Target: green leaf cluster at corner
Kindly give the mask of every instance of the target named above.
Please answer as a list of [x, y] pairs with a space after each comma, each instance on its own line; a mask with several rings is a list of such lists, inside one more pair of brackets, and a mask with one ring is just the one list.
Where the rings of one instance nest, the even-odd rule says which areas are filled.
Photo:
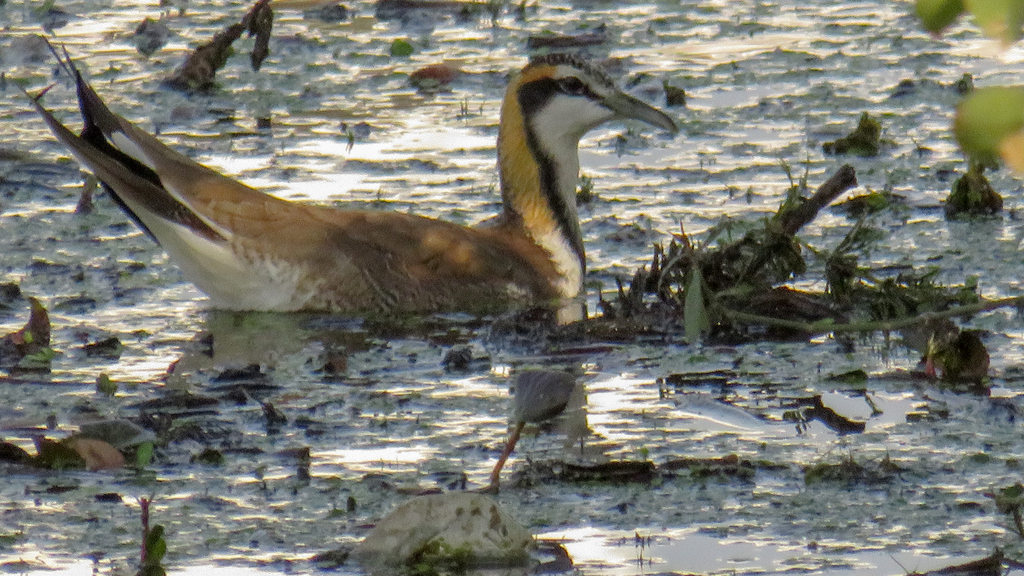
[[971, 14], [974, 21], [988, 37], [998, 40], [1005, 46], [1019, 40], [1024, 32], [1024, 4], [1018, 0], [916, 0], [916, 12], [927, 30], [934, 34], [940, 34], [966, 12]]
[[144, 544], [145, 552], [145, 558], [139, 572], [139, 576], [165, 576], [166, 572], [161, 563], [167, 551], [167, 546], [164, 536], [164, 526], [159, 524], [154, 526], [146, 535]]
[[[958, 105], [954, 127], [954, 133], [960, 145], [971, 161], [982, 166], [993, 165], [1000, 158], [1018, 173], [1024, 173], [1024, 87], [988, 87], [974, 91]], [[1024, 37], [1024, 3], [1020, 0], [917, 0], [915, 5], [917, 14], [926, 29], [936, 35], [940, 34], [965, 13], [969, 13], [975, 23], [986, 36], [997, 40], [1006, 47]]]
[[957, 20], [962, 13], [966, 10], [963, 0], [917, 0], [916, 5], [916, 11], [918, 16], [922, 21], [926, 30], [934, 34], [938, 34]]
[[1001, 158], [1012, 168], [1018, 172], [1024, 172], [1024, 88], [1020, 87], [995, 86], [975, 90], [958, 106], [954, 124], [954, 133], [963, 150], [970, 158], [985, 164], [992, 164]]

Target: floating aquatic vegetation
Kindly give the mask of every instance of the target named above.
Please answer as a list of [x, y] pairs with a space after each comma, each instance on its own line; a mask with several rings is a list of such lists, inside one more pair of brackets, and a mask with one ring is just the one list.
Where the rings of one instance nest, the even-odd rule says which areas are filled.
[[24, 370], [48, 370], [50, 362], [57, 353], [50, 347], [51, 327], [47, 310], [36, 298], [30, 297], [30, 316], [25, 326], [17, 331], [0, 338], [0, 367]]
[[349, 12], [346, 6], [332, 0], [327, 2], [323, 2], [318, 6], [304, 9], [303, 14], [304, 18], [316, 20], [327, 23], [337, 23], [345, 21], [349, 18]]
[[968, 171], [954, 182], [951, 192], [945, 203], [944, 210], [946, 218], [951, 220], [963, 217], [982, 216], [993, 216], [999, 214], [1003, 207], [1003, 199], [993, 188], [984, 174], [985, 164], [977, 161], [970, 161]]
[[442, 89], [459, 77], [461, 73], [459, 69], [448, 64], [441, 63], [427, 66], [419, 69], [410, 75], [409, 79], [411, 84], [420, 90], [427, 92], [434, 92]]
[[102, 374], [97, 378], [96, 387], [97, 392], [106, 396], [113, 397], [117, 392], [118, 388], [117, 383], [111, 380], [108, 374]]
[[663, 86], [666, 98], [666, 106], [671, 107], [686, 107], [686, 94], [684, 89], [670, 85], [668, 81], [664, 79]]
[[403, 39], [395, 39], [390, 46], [389, 52], [392, 57], [406, 57], [412, 55], [415, 50], [411, 43]]
[[105, 441], [80, 435], [76, 435], [60, 441], [56, 441], [40, 436], [34, 438], [37, 454], [33, 456], [16, 445], [0, 441], [0, 461], [14, 463], [35, 468], [51, 470], [86, 469], [93, 471], [123, 468], [125, 461], [121, 452]]
[[132, 41], [140, 53], [147, 57], [152, 55], [165, 45], [173, 34], [164, 19], [155, 19], [147, 17], [136, 27], [132, 36]]
[[551, 34], [530, 36], [527, 41], [527, 49], [535, 50], [544, 48], [558, 50], [563, 50], [569, 48], [578, 48], [602, 45], [609, 41], [610, 36], [605, 23], [601, 23], [589, 31], [574, 35], [563, 35]]
[[834, 204], [834, 208], [849, 218], [861, 219], [874, 214], [888, 210], [901, 214], [909, 211], [907, 200], [906, 196], [895, 193], [887, 189], [872, 192], [855, 196], [845, 201]]
[[804, 480], [807, 485], [827, 483], [843, 483], [848, 485], [861, 484], [871, 485], [888, 483], [896, 480], [898, 474], [904, 470], [896, 465], [886, 457], [883, 461], [860, 464], [851, 455], [837, 463], [822, 462], [807, 467], [804, 471]]
[[[821, 296], [774, 287], [806, 271], [806, 266], [795, 234], [824, 207], [856, 183], [853, 167], [844, 166], [806, 200], [791, 194], [776, 215], [749, 231], [739, 240], [723, 243], [714, 249], [708, 246], [726, 231], [721, 227], [711, 230], [700, 246], [683, 233], [676, 235], [666, 248], [656, 245], [650, 266], [638, 269], [627, 287], [620, 284], [617, 299], [600, 301], [605, 320], [612, 322], [633, 319], [649, 325], [662, 325], [666, 330], [671, 323], [686, 322], [687, 313], [692, 317], [688, 337], [693, 338], [707, 329], [722, 336], [734, 326], [724, 314], [725, 309], [753, 315], [765, 310], [774, 310], [780, 318], [806, 322], [817, 322], [825, 319], [842, 320], [843, 315]], [[657, 300], [648, 303], [646, 294], [654, 294]], [[793, 328], [779, 325], [786, 332]], [[706, 322], [697, 318], [706, 315]]]
[[868, 112], [863, 112], [855, 130], [846, 136], [830, 142], [826, 142], [822, 145], [823, 153], [831, 155], [842, 155], [849, 154], [864, 157], [873, 157], [879, 155], [880, 147], [881, 124], [876, 119], [872, 118]]

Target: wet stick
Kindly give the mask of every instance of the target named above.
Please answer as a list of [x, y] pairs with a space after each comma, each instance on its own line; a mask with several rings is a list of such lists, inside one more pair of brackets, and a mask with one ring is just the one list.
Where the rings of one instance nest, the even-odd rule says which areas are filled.
[[783, 232], [793, 236], [805, 225], [813, 220], [819, 211], [824, 208], [846, 191], [858, 185], [855, 170], [851, 165], [847, 164], [839, 168], [827, 181], [822, 184], [812, 196], [797, 206], [780, 214], [779, 219]]
[[811, 335], [817, 334], [886, 331], [893, 331], [939, 319], [974, 315], [980, 312], [1006, 307], [1024, 307], [1024, 297], [1013, 297], [989, 301], [972, 305], [960, 306], [937, 312], [930, 312], [914, 316], [892, 320], [855, 322], [838, 324], [826, 321], [808, 323], [746, 313], [720, 307], [718, 311], [725, 317], [736, 322], [747, 324], [757, 324], [803, 331]]

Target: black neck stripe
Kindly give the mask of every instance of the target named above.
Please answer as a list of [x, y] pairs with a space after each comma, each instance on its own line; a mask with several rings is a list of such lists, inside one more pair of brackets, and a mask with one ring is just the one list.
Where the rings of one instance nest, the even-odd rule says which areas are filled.
[[554, 161], [541, 147], [530, 119], [550, 101], [559, 91], [558, 83], [553, 78], [542, 78], [525, 84], [519, 88], [517, 96], [524, 122], [527, 144], [539, 168], [541, 190], [545, 197], [552, 211], [563, 236], [567, 238], [580, 263], [581, 267], [585, 272], [585, 255], [582, 238], [573, 233], [576, 228], [571, 212], [558, 188], [558, 175]]

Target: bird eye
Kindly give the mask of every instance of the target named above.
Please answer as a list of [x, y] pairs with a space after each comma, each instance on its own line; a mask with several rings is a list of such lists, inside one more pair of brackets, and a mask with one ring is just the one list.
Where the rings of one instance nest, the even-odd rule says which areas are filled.
[[578, 77], [570, 76], [558, 80], [559, 87], [564, 93], [572, 95], [579, 95], [585, 93], [586, 89], [586, 85]]

